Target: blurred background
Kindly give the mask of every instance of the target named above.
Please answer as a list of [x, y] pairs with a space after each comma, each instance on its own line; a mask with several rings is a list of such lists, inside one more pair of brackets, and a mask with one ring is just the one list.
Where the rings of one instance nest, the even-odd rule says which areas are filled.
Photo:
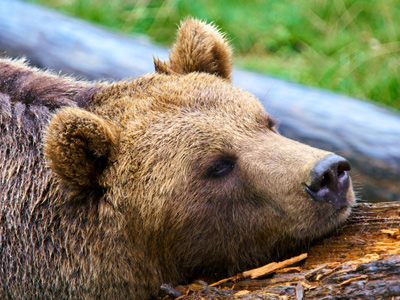
[[386, 0], [382, 1], [370, 0], [334, 0], [330, 1], [316, 0], [293, 1], [283, 0], [258, 0], [254, 1], [240, 0], [220, 0], [216, 1], [204, 0], [75, 0], [29, 0], [28, 2], [39, 3], [67, 13], [72, 16], [77, 17], [129, 34], [142, 34], [167, 47], [173, 42], [179, 22], [189, 15], [214, 23], [226, 33], [234, 49], [234, 60], [237, 65], [247, 69], [272, 75], [288, 80], [304, 84], [328, 89], [361, 99], [370, 99], [400, 110], [400, 0]]

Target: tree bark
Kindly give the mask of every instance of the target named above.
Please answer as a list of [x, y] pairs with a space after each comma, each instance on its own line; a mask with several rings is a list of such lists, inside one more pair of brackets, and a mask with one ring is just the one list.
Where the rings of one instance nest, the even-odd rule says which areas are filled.
[[[316, 147], [337, 153], [349, 159], [352, 165], [352, 178], [363, 200], [370, 202], [389, 201], [400, 201], [400, 193], [400, 115], [396, 112], [372, 104], [329, 92], [292, 83], [258, 74], [236, 69], [233, 74], [234, 84], [254, 94], [261, 100], [267, 111], [281, 120], [280, 131], [285, 136]], [[167, 51], [144, 40], [115, 34], [89, 24], [31, 4], [15, 0], [0, 0], [0, 54], [13, 57], [25, 56], [35, 65], [95, 80], [102, 78], [118, 79], [138, 76], [154, 71], [152, 57], [167, 58]]]
[[[389, 299], [400, 296], [400, 233], [399, 229], [400, 219], [400, 203], [381, 203], [377, 204], [358, 204], [347, 223], [335, 234], [321, 241], [309, 249], [307, 259], [295, 267], [287, 267], [288, 263], [283, 263], [284, 269], [276, 270], [272, 277], [267, 270], [267, 277], [263, 279], [242, 279], [244, 272], [232, 279], [214, 286], [211, 282], [197, 282], [190, 285], [176, 287], [184, 296], [178, 298], [187, 300], [200, 299], [331, 299]], [[253, 270], [247, 274], [254, 274]]]

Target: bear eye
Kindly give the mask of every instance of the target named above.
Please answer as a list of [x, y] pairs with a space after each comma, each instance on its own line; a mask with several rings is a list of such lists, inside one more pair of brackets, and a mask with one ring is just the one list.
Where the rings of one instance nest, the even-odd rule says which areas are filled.
[[215, 178], [219, 178], [224, 176], [228, 174], [233, 170], [235, 163], [233, 160], [227, 159], [223, 159], [225, 160], [220, 160], [216, 161], [210, 169], [210, 175]]
[[268, 117], [268, 127], [272, 130], [274, 131], [275, 130], [276, 132], [279, 125], [279, 120], [273, 117], [269, 116]]
[[267, 128], [275, 133], [278, 133], [279, 120], [275, 118], [268, 114], [269, 113], [264, 112], [261, 116], [260, 122], [264, 128], [265, 125]]

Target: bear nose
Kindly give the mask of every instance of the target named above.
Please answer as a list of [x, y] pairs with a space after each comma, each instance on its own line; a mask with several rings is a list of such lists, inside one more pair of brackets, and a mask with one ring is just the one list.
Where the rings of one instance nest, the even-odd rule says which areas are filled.
[[329, 154], [316, 163], [310, 172], [308, 180], [304, 186], [306, 191], [314, 200], [333, 204], [336, 209], [338, 209], [346, 205], [346, 193], [349, 187], [349, 177], [347, 173], [351, 168], [350, 163], [343, 157], [333, 154]]

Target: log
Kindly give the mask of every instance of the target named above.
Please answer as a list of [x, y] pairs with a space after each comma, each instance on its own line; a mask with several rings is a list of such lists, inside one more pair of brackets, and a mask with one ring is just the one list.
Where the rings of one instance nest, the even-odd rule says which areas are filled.
[[[337, 233], [317, 243], [308, 250], [308, 256], [305, 261], [294, 268], [286, 268], [290, 264], [289, 260], [280, 263], [283, 269], [275, 269], [275, 273], [271, 276], [268, 269], [264, 274], [267, 278], [255, 280], [246, 278], [243, 274], [254, 274], [254, 270], [242, 273], [227, 280], [222, 280], [214, 284], [201, 281], [185, 286], [175, 287], [184, 295], [178, 298], [183, 300], [206, 299], [337, 299], [389, 299], [400, 295], [400, 203], [359, 204], [355, 209], [350, 219]], [[305, 254], [294, 258], [291, 262], [301, 261]]]
[[[400, 126], [400, 115], [395, 111], [363, 101], [325, 91], [238, 69], [234, 69], [234, 84], [256, 95], [270, 113], [281, 119], [280, 132], [285, 136], [322, 149], [335, 152], [349, 159], [352, 165], [352, 178], [363, 200], [368, 202], [391, 201], [400, 201]], [[123, 36], [81, 21], [71, 18], [41, 7], [15, 0], [0, 0], [0, 53], [13, 57], [25, 56], [35, 65], [90, 79], [110, 78], [117, 79], [139, 76], [154, 71], [152, 56], [166, 58], [169, 54], [164, 48], [154, 45], [142, 38]]]

